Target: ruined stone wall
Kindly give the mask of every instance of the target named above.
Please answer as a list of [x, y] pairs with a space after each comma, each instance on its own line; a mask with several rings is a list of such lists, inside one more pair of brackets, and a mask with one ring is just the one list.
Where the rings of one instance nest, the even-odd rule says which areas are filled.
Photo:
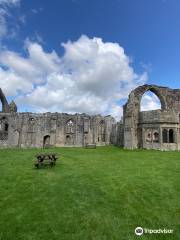
[[112, 144], [117, 146], [122, 147], [124, 146], [124, 125], [121, 121], [119, 122], [118, 122], [112, 125], [111, 138], [111, 142]]
[[[25, 148], [32, 147], [55, 146], [57, 147], [64, 146], [83, 146], [87, 144], [91, 144], [95, 143], [100, 146], [110, 144], [110, 137], [112, 128], [112, 124], [115, 120], [111, 116], [103, 117], [99, 115], [94, 116], [90, 116], [85, 114], [74, 114], [74, 115], [62, 113], [46, 113], [42, 114], [28, 113], [0, 113], [0, 121], [5, 118], [9, 128], [5, 130], [2, 125], [2, 133], [0, 136], [0, 147], [21, 147]], [[5, 134], [6, 136], [2, 135]]]
[[[130, 93], [128, 100], [124, 108], [124, 147], [129, 149], [138, 148], [158, 149], [165, 150], [180, 150], [180, 138], [179, 134], [180, 130], [179, 118], [180, 114], [180, 90], [176, 89], [174, 90], [169, 88], [156, 86], [157, 85], [144, 85], [137, 88]], [[151, 90], [160, 99], [161, 105], [161, 110], [142, 112], [140, 112], [140, 104], [142, 96], [145, 92]]]
[[86, 114], [49, 113], [27, 113], [29, 112], [22, 113], [18, 113], [16, 104], [12, 101], [9, 105], [6, 98], [1, 89], [0, 90], [0, 98], [2, 105], [2, 110], [0, 113], [0, 147], [21, 147], [25, 148], [32, 147], [47, 147], [54, 146], [58, 147], [63, 146], [84, 146], [87, 144], [95, 144], [101, 146], [110, 144], [110, 140], [112, 128], [112, 126], [115, 122], [114, 118], [110, 116], [103, 117], [99, 115], [90, 116]]
[[[180, 90], [161, 87], [154, 85], [143, 85], [133, 90], [130, 94], [127, 102], [123, 108], [123, 120], [117, 123], [113, 117], [109, 116], [103, 117], [100, 115], [90, 116], [86, 114], [47, 113], [40, 114], [30, 113], [17, 113], [17, 107], [13, 101], [9, 105], [1, 89], [0, 90], [0, 99], [2, 103], [2, 112], [0, 112], [0, 147], [25, 147], [62, 146], [84, 146], [87, 144], [95, 144], [99, 146], [112, 144], [130, 149], [139, 148], [169, 150], [180, 150]], [[140, 112], [140, 105], [141, 99], [144, 93], [149, 90], [156, 94], [161, 103], [161, 110], [149, 111]]]

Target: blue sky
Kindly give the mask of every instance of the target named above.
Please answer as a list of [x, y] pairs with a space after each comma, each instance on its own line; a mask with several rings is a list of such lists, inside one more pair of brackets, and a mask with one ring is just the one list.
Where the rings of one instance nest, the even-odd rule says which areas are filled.
[[[21, 0], [0, 0], [0, 8], [9, 14], [3, 14], [0, 10], [0, 28], [2, 24], [6, 25], [6, 34], [0, 32], [1, 48], [0, 65], [4, 72], [0, 76], [0, 84], [3, 77], [10, 79], [15, 77], [20, 79], [10, 83], [3, 84], [6, 92], [8, 96], [16, 99], [22, 110], [47, 111], [45, 110], [58, 111], [80, 112], [86, 110], [82, 106], [86, 105], [77, 95], [87, 100], [87, 107], [94, 109], [88, 113], [96, 113], [98, 109], [94, 108], [95, 102], [101, 105], [99, 112], [105, 114], [109, 113], [113, 115], [122, 114], [122, 109], [118, 110], [118, 105], [126, 100], [123, 94], [118, 95], [118, 91], [127, 93], [134, 87], [144, 83], [154, 84], [168, 86], [174, 88], [180, 88], [180, 69], [179, 65], [180, 61], [180, 0], [174, 0], [94, 0], [61, 0], [45, 1], [33, 0], [29, 1]], [[90, 53], [85, 51], [93, 41], [107, 51], [106, 43], [110, 43], [106, 56], [108, 67], [112, 63], [111, 69], [106, 73], [102, 70], [101, 74], [98, 72], [100, 67], [94, 68], [94, 74], [83, 77], [86, 73], [80, 67], [83, 60], [76, 56], [75, 60], [73, 53], [79, 49], [78, 44], [81, 43], [84, 48], [81, 54], [87, 55], [86, 61], [101, 67], [101, 69], [106, 69], [106, 62], [102, 62], [103, 56], [98, 55], [100, 60], [94, 59], [97, 48], [93, 46]], [[19, 88], [15, 91], [12, 91], [12, 84], [23, 82], [26, 75], [22, 75], [21, 63], [17, 67], [8, 59], [12, 58], [15, 62], [27, 60], [28, 64], [39, 67], [41, 74], [35, 73], [34, 78], [44, 77], [46, 80], [30, 82], [32, 86], [28, 89], [29, 82], [25, 83], [26, 92]], [[62, 86], [66, 89], [73, 84], [74, 93], [69, 96], [66, 100], [68, 106], [62, 106], [62, 93], [57, 92], [58, 83], [54, 91], [51, 85], [63, 76], [62, 82], [69, 82], [70, 85]], [[117, 79], [113, 76], [111, 77], [111, 70], [116, 63], [114, 59], [112, 61], [112, 54], [115, 44], [117, 44], [123, 49], [124, 53], [117, 53], [120, 59], [128, 58], [119, 67], [117, 73]], [[103, 95], [101, 92], [96, 90], [102, 86], [108, 86], [102, 90], [107, 93], [111, 79], [113, 79], [112, 84], [116, 85], [116, 96], [112, 97], [112, 93]], [[42, 105], [37, 96], [45, 97], [42, 92], [52, 100], [53, 107], [47, 104]], [[52, 65], [48, 72], [44, 70], [46, 65], [41, 66], [44, 58], [43, 54], [50, 59], [49, 65]], [[42, 61], [36, 57], [31, 53], [37, 50], [39, 45], [42, 49]], [[81, 91], [77, 90], [78, 86], [77, 81], [78, 76], [84, 85]], [[98, 75], [101, 79], [104, 75], [109, 76], [109, 80], [102, 80], [98, 85]], [[78, 101], [77, 108], [73, 108], [71, 101]], [[67, 69], [73, 73], [66, 80]], [[54, 63], [64, 66], [58, 69]], [[102, 44], [97, 41], [91, 39], [102, 39]], [[89, 73], [92, 67], [84, 68]], [[122, 76], [123, 70], [127, 73], [126, 77]], [[46, 89], [40, 89], [40, 86], [46, 86]], [[133, 68], [133, 74], [128, 78], [130, 73]], [[85, 38], [80, 41], [82, 34]], [[73, 76], [77, 72], [81, 75]], [[48, 86], [51, 90], [47, 92]], [[72, 41], [68, 46], [68, 41]], [[21, 55], [21, 59], [16, 58]], [[92, 90], [88, 91], [88, 86]], [[92, 101], [87, 98], [92, 97]], [[110, 112], [110, 108], [115, 110]], [[124, 63], [126, 70], [123, 69]], [[62, 46], [64, 42], [66, 47]], [[51, 55], [54, 51], [54, 57]], [[93, 80], [89, 80], [90, 76]]]

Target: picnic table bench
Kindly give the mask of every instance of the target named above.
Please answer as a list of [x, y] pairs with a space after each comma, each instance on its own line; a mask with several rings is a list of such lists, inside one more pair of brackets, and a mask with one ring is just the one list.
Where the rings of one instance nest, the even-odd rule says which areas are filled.
[[46, 154], [38, 154], [36, 155], [36, 159], [37, 159], [34, 165], [38, 168], [43, 166], [46, 165], [50, 165], [51, 167], [55, 165], [56, 163], [57, 158], [58, 160], [57, 154], [53, 153], [48, 153]]
[[87, 144], [86, 143], [85, 148], [90, 149], [95, 149], [96, 148], [96, 144]]

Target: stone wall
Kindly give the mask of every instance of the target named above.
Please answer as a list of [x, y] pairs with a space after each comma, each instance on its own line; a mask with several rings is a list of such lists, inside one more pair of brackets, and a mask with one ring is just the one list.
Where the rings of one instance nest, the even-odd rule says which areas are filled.
[[111, 142], [112, 144], [117, 146], [122, 147], [124, 146], [124, 126], [123, 122], [119, 121], [121, 122], [118, 122], [112, 125], [111, 138]]
[[110, 139], [111, 137], [112, 127], [115, 122], [114, 118], [110, 116], [106, 116], [96, 115], [92, 116], [85, 114], [50, 113], [27, 113], [29, 112], [22, 113], [18, 113], [16, 104], [12, 101], [9, 105], [6, 98], [1, 89], [0, 90], [0, 98], [2, 105], [2, 110], [0, 113], [0, 147], [21, 147], [25, 148], [32, 147], [47, 147], [54, 146], [58, 147], [65, 146], [69, 147], [70, 146], [84, 146], [88, 144], [95, 144], [99, 146], [107, 145], [111, 144]]
[[[156, 86], [157, 85], [143, 85], [133, 90], [130, 94], [127, 102], [124, 107], [124, 147], [129, 149], [140, 148], [156, 149], [167, 150], [180, 150], [180, 138], [179, 134], [180, 130], [180, 126], [179, 121], [180, 117], [180, 90], [176, 89], [174, 90], [169, 88]], [[150, 111], [144, 112], [140, 112], [140, 105], [141, 99], [144, 93], [149, 90], [156, 94], [159, 99], [161, 103], [161, 110]]]
[[[46, 113], [42, 114], [26, 113], [0, 113], [1, 130], [0, 135], [0, 147], [25, 147], [23, 148], [31, 147], [56, 146], [56, 147], [65, 146], [83, 146], [87, 144], [94, 144], [101, 146], [110, 144], [110, 138], [112, 129], [112, 125], [115, 120], [110, 116], [103, 117], [99, 115], [94, 116], [90, 116], [85, 114], [74, 114], [74, 115], [62, 113]], [[4, 125], [3, 121], [7, 123], [6, 130]]]
[[[35, 147], [54, 146], [58, 147], [65, 146], [84, 146], [87, 144], [95, 144], [99, 146], [112, 144], [130, 149], [139, 148], [169, 150], [180, 150], [180, 90], [161, 87], [154, 85], [143, 85], [133, 90], [129, 95], [127, 103], [123, 106], [123, 120], [116, 123], [114, 117], [97, 115], [92, 116], [85, 114], [48, 113], [39, 114], [31, 113], [18, 113], [16, 104], [12, 101], [9, 105], [1, 89], [0, 90], [0, 99], [2, 103], [2, 112], [0, 112], [0, 147]], [[156, 94], [161, 103], [161, 109], [159, 110], [140, 112], [140, 104], [143, 94], [149, 90]]]

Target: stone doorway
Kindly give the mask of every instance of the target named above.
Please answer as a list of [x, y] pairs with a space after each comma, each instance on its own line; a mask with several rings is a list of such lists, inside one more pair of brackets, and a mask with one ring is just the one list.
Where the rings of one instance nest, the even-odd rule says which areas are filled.
[[66, 145], [74, 145], [74, 138], [73, 134], [70, 134], [66, 135]]
[[51, 136], [48, 135], [44, 136], [43, 141], [43, 147], [49, 147], [50, 145], [50, 137]]

